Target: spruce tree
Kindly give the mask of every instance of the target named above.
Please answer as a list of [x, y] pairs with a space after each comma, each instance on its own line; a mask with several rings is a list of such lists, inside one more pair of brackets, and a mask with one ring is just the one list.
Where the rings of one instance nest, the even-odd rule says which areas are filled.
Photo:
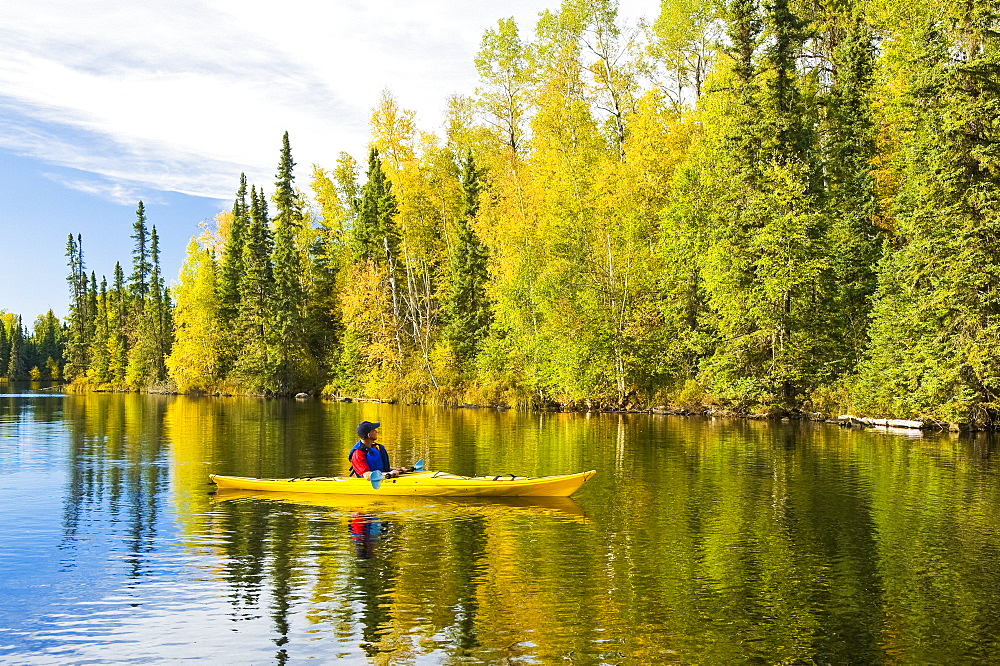
[[338, 232], [322, 224], [312, 242], [306, 261], [308, 279], [305, 290], [303, 324], [307, 348], [310, 356], [319, 364], [320, 371], [325, 377], [331, 372], [342, 332], [342, 308], [338, 286], [341, 268], [343, 244], [339, 241]]
[[95, 272], [91, 271], [89, 279], [86, 306], [87, 317], [86, 334], [86, 341], [89, 357], [98, 325], [97, 317], [98, 307], [98, 286]]
[[158, 382], [166, 378], [165, 358], [169, 354], [171, 334], [170, 327], [170, 307], [169, 298], [161, 272], [159, 242], [157, 231], [155, 225], [151, 227], [150, 242], [150, 295], [148, 311], [149, 327], [153, 337], [151, 365], [153, 372], [151, 379]]
[[82, 236], [78, 234], [75, 239], [71, 233], [68, 238], [66, 256], [68, 257], [69, 273], [66, 279], [70, 288], [70, 302], [68, 324], [67, 356], [64, 376], [71, 381], [84, 374], [88, 365], [88, 341], [87, 334], [90, 324], [88, 320], [88, 291], [82, 243]]
[[304, 332], [303, 320], [304, 294], [302, 279], [302, 262], [296, 242], [297, 233], [302, 223], [302, 206], [294, 188], [293, 162], [287, 131], [284, 135], [277, 176], [274, 199], [276, 207], [273, 259], [274, 288], [273, 293], [273, 348], [270, 355], [278, 361], [276, 381], [277, 389], [282, 392], [291, 390], [299, 379], [300, 367], [305, 361]]
[[773, 158], [782, 164], [804, 162], [813, 145], [812, 127], [803, 104], [803, 98], [799, 80], [798, 58], [807, 36], [803, 20], [792, 11], [788, 0], [774, 0], [767, 8], [767, 33], [770, 43], [765, 51], [765, 63], [772, 76], [761, 89], [771, 112], [765, 115], [771, 127], [761, 138], [773, 137]]
[[169, 343], [170, 339], [168, 306], [159, 261], [159, 239], [154, 225], [149, 234], [148, 251], [146, 255], [149, 269], [146, 281], [146, 298], [139, 302], [141, 309], [138, 314], [134, 344], [129, 351], [126, 381], [131, 387], [139, 389], [159, 384], [166, 379], [165, 357], [169, 354]]
[[106, 279], [102, 278], [100, 289], [97, 299], [95, 331], [91, 348], [91, 357], [88, 374], [89, 378], [100, 385], [110, 381], [109, 333], [108, 291]]
[[271, 330], [270, 326], [273, 301], [272, 239], [269, 231], [267, 206], [263, 192], [251, 186], [251, 213], [242, 253], [244, 269], [239, 281], [240, 297], [238, 327], [242, 352], [236, 359], [232, 374], [237, 381], [256, 388], [268, 388], [273, 384], [274, 364], [270, 355]]
[[826, 115], [823, 129], [825, 192], [824, 208], [829, 224], [825, 244], [830, 249], [825, 291], [829, 298], [820, 307], [825, 308], [824, 345], [828, 373], [824, 379], [829, 382], [854, 370], [867, 345], [872, 296], [877, 288], [877, 268], [886, 238], [885, 230], [877, 223], [880, 212], [872, 164], [878, 155], [877, 136], [872, 105], [875, 61], [874, 32], [861, 15], [837, 17], [838, 34], [843, 34], [832, 53], [832, 86], [825, 101]]
[[138, 312], [141, 312], [141, 307], [149, 291], [149, 276], [151, 269], [149, 258], [149, 238], [143, 201], [139, 201], [136, 213], [137, 218], [133, 226], [133, 233], [131, 237], [134, 241], [132, 256], [133, 260], [133, 272], [131, 278], [132, 295], [137, 301]]
[[15, 315], [11, 320], [10, 343], [10, 356], [6, 373], [9, 380], [22, 380], [27, 378], [25, 338], [20, 315]]
[[480, 343], [487, 333], [491, 320], [491, 315], [485, 289], [489, 277], [487, 270], [488, 253], [485, 246], [472, 229], [471, 223], [479, 209], [479, 200], [482, 189], [481, 175], [470, 152], [462, 164], [462, 211], [456, 222], [457, 231], [450, 258], [450, 280], [444, 305], [445, 324], [444, 335], [450, 342], [458, 360], [464, 362], [474, 357]]
[[0, 317], [0, 376], [6, 376], [10, 358], [10, 340], [7, 331], [7, 329], [2, 317]]
[[115, 263], [112, 291], [110, 295], [109, 344], [109, 381], [119, 384], [124, 383], [127, 366], [129, 347], [126, 329], [126, 319], [130, 310], [128, 290], [126, 286], [123, 271], [119, 262]]
[[60, 379], [63, 362], [62, 329], [59, 321], [50, 308], [47, 313], [36, 320], [33, 337], [36, 345], [39, 363], [47, 368], [47, 379]]
[[240, 182], [232, 212], [232, 220], [223, 253], [221, 267], [218, 278], [219, 302], [220, 302], [219, 317], [226, 330], [230, 330], [238, 314], [239, 308], [239, 281], [244, 270], [243, 257], [243, 248], [250, 217], [250, 209], [247, 202], [247, 182], [245, 174], [241, 173]]
[[389, 180], [383, 169], [377, 149], [372, 148], [369, 153], [367, 181], [362, 188], [358, 215], [353, 230], [353, 254], [356, 261], [370, 261], [385, 268], [392, 307], [394, 336], [399, 358], [403, 357], [402, 334], [401, 295], [398, 287], [401, 236], [397, 224], [398, 206]]
[[732, 66], [728, 78], [729, 90], [718, 91], [731, 99], [714, 107], [727, 134], [724, 141], [709, 140], [716, 152], [705, 163], [704, 181], [710, 188], [694, 236], [707, 237], [706, 248], [696, 256], [717, 336], [712, 355], [702, 363], [702, 374], [716, 394], [748, 407], [755, 404], [792, 409], [815, 383], [821, 337], [816, 334], [821, 322], [815, 311], [821, 272], [827, 263], [823, 248], [824, 218], [818, 214], [822, 182], [817, 153], [815, 88], [800, 59], [807, 32], [787, 0], [777, 0], [762, 10], [754, 1], [740, 0], [729, 5]]
[[856, 392], [857, 403], [870, 410], [906, 418], [931, 414], [990, 425], [1000, 420], [1000, 359], [995, 352], [1000, 330], [1000, 174], [996, 156], [1000, 150], [1000, 136], [996, 120], [1000, 115], [1000, 46], [995, 5], [975, 2], [960, 6], [950, 22], [927, 26], [905, 100], [911, 115], [905, 135], [901, 187], [894, 208], [898, 229], [896, 245], [881, 264], [872, 325], [872, 344]]
[[383, 169], [382, 163], [377, 149], [373, 148], [369, 152], [367, 181], [361, 189], [361, 197], [357, 221], [353, 230], [353, 247], [355, 260], [369, 260], [394, 266], [398, 262], [400, 237], [396, 221], [398, 207], [391, 185]]
[[292, 158], [288, 132], [286, 131], [283, 136], [282, 145], [276, 177], [274, 200], [277, 211], [274, 220], [276, 227], [288, 224], [295, 228], [301, 226], [302, 220], [302, 203], [294, 187], [294, 169], [295, 163]]
[[734, 114], [735, 128], [727, 135], [728, 150], [734, 159], [738, 160], [745, 171], [744, 175], [752, 184], [757, 178], [748, 168], [761, 163], [763, 154], [762, 146], [758, 138], [760, 132], [757, 128], [762, 113], [758, 107], [757, 59], [763, 24], [758, 0], [732, 0], [727, 7], [728, 46], [726, 50], [733, 62], [732, 94], [734, 101], [742, 107], [740, 111]]

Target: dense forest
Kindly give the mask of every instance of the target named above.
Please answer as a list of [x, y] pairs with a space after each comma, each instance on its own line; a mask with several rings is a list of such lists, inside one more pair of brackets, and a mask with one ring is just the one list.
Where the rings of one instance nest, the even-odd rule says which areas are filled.
[[61, 327], [41, 317], [31, 337], [8, 315], [0, 355], [12, 373], [59, 374], [63, 356], [45, 345], [64, 345], [62, 376], [84, 384], [186, 391], [331, 394], [540, 406], [634, 407], [666, 404], [693, 410], [709, 406], [755, 412], [851, 410], [881, 416], [937, 418], [990, 425], [998, 414], [1000, 318], [1000, 8], [988, 1], [665, 0], [655, 22], [625, 25], [613, 0], [565, 0], [557, 10], [542, 13], [532, 34], [506, 19], [486, 31], [475, 61], [481, 84], [467, 96], [451, 97], [440, 135], [417, 128], [413, 112], [386, 90], [371, 113], [371, 149], [363, 162], [343, 153], [328, 167], [312, 165], [309, 195], [296, 186], [289, 136], [285, 134], [272, 193], [241, 178], [232, 207], [191, 243], [177, 285], [164, 289], [156, 237], [139, 205], [130, 278], [117, 265], [111, 285], [85, 272], [81, 238], [69, 238], [71, 312]]

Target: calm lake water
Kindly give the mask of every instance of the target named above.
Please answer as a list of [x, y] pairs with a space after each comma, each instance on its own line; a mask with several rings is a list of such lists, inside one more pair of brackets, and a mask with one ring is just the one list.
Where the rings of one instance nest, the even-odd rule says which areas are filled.
[[[0, 398], [0, 662], [21, 664], [134, 662], [297, 663], [309, 660], [383, 664], [936, 663], [1000, 662], [1000, 481], [994, 444], [984, 439], [848, 431], [827, 425], [748, 422], [646, 415], [537, 414], [387, 405], [97, 394], [64, 396], [18, 388]], [[382, 421], [381, 437], [398, 465], [424, 458], [430, 468], [462, 473], [554, 474], [596, 469], [599, 473], [571, 499], [522, 501], [401, 500], [366, 504], [342, 498], [252, 497], [214, 494], [208, 473], [274, 477], [342, 474], [358, 420]]]

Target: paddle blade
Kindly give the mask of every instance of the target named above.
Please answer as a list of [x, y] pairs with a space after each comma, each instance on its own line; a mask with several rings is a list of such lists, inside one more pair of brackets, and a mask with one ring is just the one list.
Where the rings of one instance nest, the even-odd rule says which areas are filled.
[[381, 471], [377, 470], [370, 473], [370, 479], [373, 489], [379, 489], [381, 482], [384, 477], [384, 475]]
[[421, 459], [414, 463], [413, 468], [414, 471], [419, 472], [423, 471], [424, 467], [424, 463], [423, 459]]

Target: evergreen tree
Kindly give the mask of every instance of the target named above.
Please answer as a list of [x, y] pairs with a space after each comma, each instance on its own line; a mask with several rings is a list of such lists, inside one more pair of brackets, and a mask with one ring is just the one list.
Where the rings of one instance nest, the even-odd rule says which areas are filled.
[[854, 370], [867, 344], [871, 299], [877, 286], [877, 267], [886, 237], [884, 229], [877, 224], [880, 213], [872, 165], [878, 156], [877, 139], [872, 102], [875, 60], [874, 33], [862, 16], [850, 15], [837, 18], [843, 34], [832, 55], [833, 81], [826, 103], [826, 115], [824, 128], [825, 215], [830, 221], [825, 244], [830, 250], [829, 266], [825, 276], [830, 282], [823, 291], [829, 295], [824, 326], [819, 330], [826, 333], [823, 344], [829, 373], [823, 378], [827, 382]]
[[159, 239], [155, 225], [151, 227], [150, 242], [150, 290], [149, 323], [153, 338], [153, 355], [152, 362], [155, 369], [154, 381], [163, 381], [166, 377], [165, 358], [169, 354], [172, 335], [170, 309], [170, 300], [162, 275], [160, 260]]
[[246, 233], [250, 218], [250, 209], [247, 202], [247, 182], [245, 174], [241, 173], [240, 182], [232, 212], [232, 220], [224, 249], [218, 283], [220, 307], [219, 316], [223, 325], [228, 330], [232, 328], [239, 311], [239, 281], [244, 271], [243, 254]]
[[373, 147], [369, 152], [367, 182], [362, 186], [358, 217], [353, 230], [353, 246], [355, 261], [366, 260], [387, 264], [394, 267], [398, 260], [399, 252], [400, 236], [396, 222], [398, 211], [397, 201], [392, 192], [392, 185], [385, 174], [378, 150]]
[[818, 357], [819, 337], [815, 303], [820, 283], [819, 276], [827, 262], [821, 240], [825, 221], [819, 213], [820, 173], [816, 147], [814, 87], [798, 61], [806, 34], [802, 23], [785, 0], [775, 1], [762, 16], [754, 2], [741, 0], [731, 4], [732, 105], [721, 107], [721, 117], [712, 120], [730, 129], [725, 141], [719, 143], [704, 175], [711, 188], [710, 210], [702, 225], [711, 230], [706, 251], [698, 254], [699, 270], [717, 331], [718, 344], [703, 365], [703, 374], [717, 394], [748, 406], [753, 403], [790, 408], [816, 383], [814, 373], [823, 362]]
[[945, 23], [926, 27], [905, 99], [911, 115], [903, 137], [901, 187], [896, 199], [897, 243], [881, 266], [873, 316], [871, 349], [856, 390], [856, 400], [863, 409], [905, 417], [931, 414], [990, 425], [999, 420], [1000, 363], [994, 349], [1000, 334], [1000, 171], [996, 157], [1000, 150], [1000, 133], [995, 122], [1000, 113], [1000, 42], [997, 9], [991, 2], [963, 4], [947, 31]]
[[274, 363], [270, 355], [270, 326], [273, 298], [272, 241], [268, 226], [268, 212], [263, 192], [251, 186], [251, 216], [242, 253], [244, 271], [240, 278], [240, 305], [238, 327], [242, 352], [237, 358], [233, 371], [235, 379], [253, 388], [267, 388], [272, 384], [274, 373]]
[[338, 240], [336, 231], [322, 224], [309, 250], [307, 271], [308, 279], [304, 304], [303, 324], [307, 348], [311, 357], [318, 365], [318, 371], [326, 378], [332, 372], [342, 331], [341, 305], [338, 284], [342, 262], [343, 246]]
[[69, 234], [66, 253], [70, 271], [66, 279], [70, 286], [70, 304], [68, 322], [68, 337], [66, 366], [64, 370], [64, 378], [71, 381], [84, 374], [88, 365], [89, 340], [87, 336], [90, 325], [88, 318], [88, 291], [82, 244], [82, 236], [78, 234], [76, 238]]
[[7, 370], [10, 360], [10, 342], [6, 326], [1, 316], [0, 318], [0, 376], [6, 376]]
[[133, 226], [133, 233], [131, 237], [134, 241], [132, 256], [133, 260], [133, 272], [131, 278], [131, 288], [139, 313], [150, 289], [149, 276], [152, 268], [149, 259], [149, 238], [143, 201], [139, 201], [136, 213], [137, 218]]
[[305, 296], [302, 283], [302, 262], [296, 243], [297, 234], [302, 224], [302, 205], [294, 187], [293, 163], [287, 131], [283, 137], [283, 143], [278, 170], [274, 199], [276, 207], [273, 259], [274, 288], [273, 293], [273, 348], [271, 355], [277, 362], [276, 387], [281, 392], [292, 390], [302, 375], [307, 355], [304, 342], [303, 312]]
[[397, 227], [396, 218], [399, 212], [396, 198], [392, 192], [392, 185], [384, 171], [378, 150], [373, 147], [369, 153], [367, 180], [362, 188], [357, 218], [352, 230], [352, 258], [354, 263], [360, 264], [368, 262], [384, 271], [385, 281], [384, 289], [392, 308], [391, 313], [390, 334], [395, 343], [397, 359], [403, 359], [403, 321], [401, 309], [401, 296], [398, 283], [401, 236]]
[[[341, 173], [329, 174], [318, 166], [314, 167], [312, 185], [320, 210], [319, 225], [309, 247], [307, 273], [304, 324], [306, 333], [307, 345], [313, 357], [320, 363], [322, 376], [329, 377], [334, 368], [342, 331], [341, 305], [338, 281], [345, 259], [345, 245], [348, 232], [352, 225], [357, 202], [351, 202], [352, 193], [356, 199], [357, 189], [350, 156], [341, 155]], [[347, 176], [347, 182], [343, 184], [339, 182], [343, 176]]]
[[478, 212], [480, 195], [483, 188], [481, 174], [470, 151], [462, 165], [462, 211], [457, 221], [457, 232], [451, 254], [450, 269], [451, 278], [444, 306], [445, 321], [444, 334], [451, 344], [459, 361], [464, 362], [474, 357], [479, 345], [486, 335], [492, 319], [485, 290], [488, 279], [487, 265], [488, 253], [485, 246], [473, 230], [471, 224]]
[[799, 78], [798, 59], [807, 36], [804, 22], [792, 10], [788, 0], [774, 0], [767, 8], [767, 36], [771, 38], [765, 52], [765, 64], [768, 68], [770, 76], [762, 90], [771, 112], [764, 116], [771, 129], [761, 138], [773, 137], [771, 142], [773, 158], [780, 164], [803, 164], [814, 144], [813, 125], [804, 104]]
[[63, 360], [62, 328], [58, 319], [50, 308], [46, 314], [37, 318], [34, 327], [33, 337], [37, 353], [38, 364], [46, 368], [44, 378], [55, 380], [61, 379]]
[[10, 341], [10, 356], [6, 373], [9, 380], [22, 380], [27, 378], [27, 352], [25, 342], [25, 337], [20, 316], [15, 315], [11, 320]]
[[161, 383], [166, 377], [165, 359], [169, 352], [170, 337], [168, 304], [160, 270], [158, 236], [154, 225], [149, 236], [149, 250], [147, 256], [149, 271], [146, 284], [147, 294], [138, 317], [135, 342], [130, 350], [126, 375], [126, 381], [131, 387], [142, 388]]
[[86, 321], [85, 336], [88, 352], [88, 357], [92, 352], [92, 348], [98, 324], [97, 318], [98, 306], [98, 287], [96, 279], [96, 273], [91, 270], [88, 286], [86, 306]]
[[109, 296], [109, 338], [108, 342], [109, 350], [109, 381], [119, 384], [124, 384], [127, 367], [129, 347], [126, 329], [126, 321], [130, 309], [128, 292], [120, 263], [116, 262], [114, 270], [112, 290]]
[[91, 356], [88, 374], [88, 378], [98, 384], [105, 384], [110, 380], [109, 333], [108, 291], [106, 279], [102, 279], [100, 290], [97, 299], [96, 307], [95, 330], [91, 345]]
[[283, 135], [282, 146], [276, 178], [274, 200], [277, 210], [274, 221], [277, 228], [287, 224], [294, 228], [300, 227], [302, 223], [302, 203], [294, 186], [294, 168], [295, 164], [292, 158], [288, 132]]

